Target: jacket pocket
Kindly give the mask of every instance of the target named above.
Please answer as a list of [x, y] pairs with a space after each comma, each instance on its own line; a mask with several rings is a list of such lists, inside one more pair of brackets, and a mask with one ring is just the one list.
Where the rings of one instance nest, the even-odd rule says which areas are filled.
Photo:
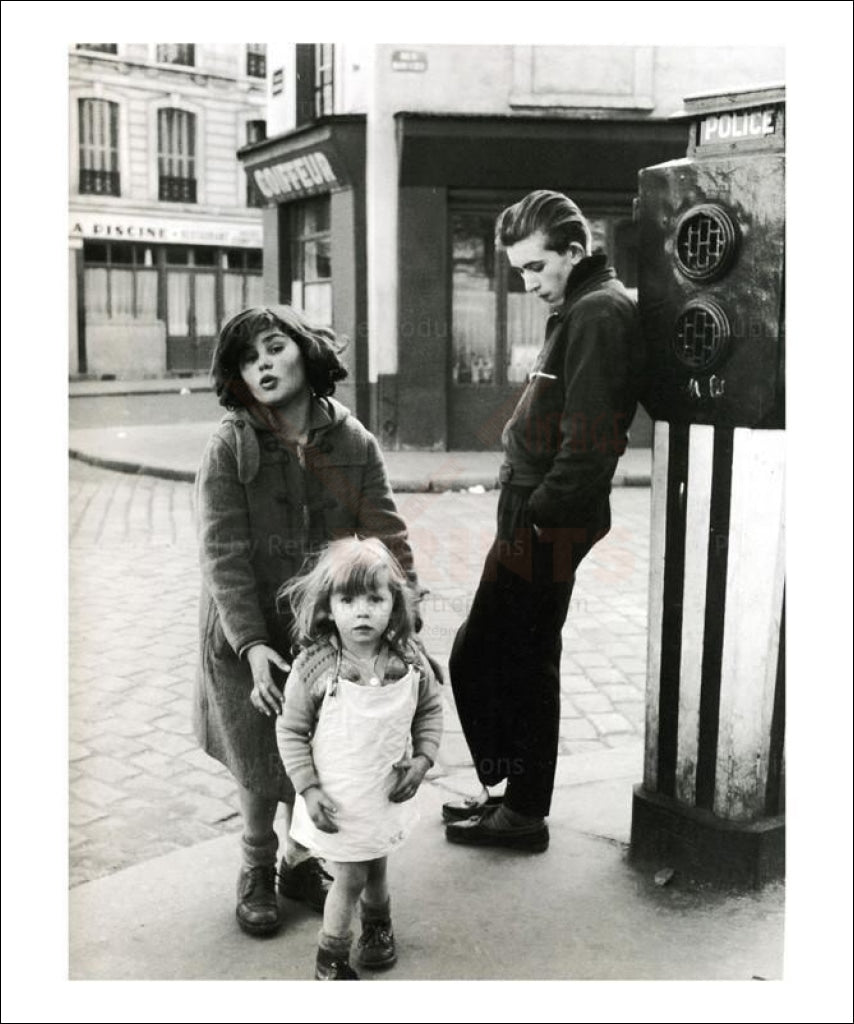
[[236, 654], [225, 636], [219, 612], [214, 601], [212, 599], [209, 603], [204, 636], [204, 647], [205, 659], [210, 658], [216, 661], [221, 661], [235, 658]]

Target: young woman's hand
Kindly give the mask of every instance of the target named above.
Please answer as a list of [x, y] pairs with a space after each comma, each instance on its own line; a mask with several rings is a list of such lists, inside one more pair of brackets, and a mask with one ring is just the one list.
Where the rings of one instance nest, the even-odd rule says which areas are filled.
[[311, 786], [302, 793], [309, 814], [314, 825], [321, 831], [329, 833], [337, 833], [339, 830], [334, 820], [338, 808], [319, 786]]
[[254, 683], [250, 698], [251, 703], [260, 712], [268, 716], [281, 714], [283, 695], [281, 690], [274, 681], [271, 673], [270, 664], [274, 665], [287, 674], [290, 670], [290, 666], [271, 646], [260, 643], [249, 648], [245, 655], [250, 667]]
[[394, 769], [401, 773], [389, 796], [391, 802], [405, 802], [414, 796], [422, 782], [424, 777], [431, 766], [431, 762], [425, 755], [416, 755], [410, 758], [404, 758], [393, 765]]

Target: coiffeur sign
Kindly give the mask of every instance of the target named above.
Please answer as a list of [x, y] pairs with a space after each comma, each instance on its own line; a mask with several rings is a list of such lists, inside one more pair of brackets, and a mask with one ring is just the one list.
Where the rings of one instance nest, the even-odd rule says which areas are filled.
[[341, 187], [343, 183], [333, 168], [326, 154], [318, 149], [304, 154], [250, 169], [258, 188], [267, 199], [297, 198]]

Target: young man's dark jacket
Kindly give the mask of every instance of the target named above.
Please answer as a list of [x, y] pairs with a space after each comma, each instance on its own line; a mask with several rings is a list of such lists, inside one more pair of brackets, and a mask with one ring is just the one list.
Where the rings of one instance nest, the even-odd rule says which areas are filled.
[[520, 399], [502, 434], [505, 460], [500, 479], [515, 486], [534, 487], [527, 504], [533, 523], [541, 527], [575, 525], [592, 521], [607, 498], [616, 466], [626, 447], [628, 429], [634, 415], [641, 386], [644, 358], [636, 305], [602, 254], [584, 258], [569, 276], [564, 303], [552, 312], [547, 322], [545, 343]]

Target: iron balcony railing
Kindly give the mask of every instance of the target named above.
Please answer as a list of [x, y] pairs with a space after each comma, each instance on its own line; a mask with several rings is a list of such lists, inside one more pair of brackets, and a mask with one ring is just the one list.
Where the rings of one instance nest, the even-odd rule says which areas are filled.
[[120, 173], [116, 171], [80, 169], [79, 189], [80, 193], [85, 194], [111, 195], [120, 196]]
[[159, 179], [159, 200], [164, 201], [196, 203], [196, 179], [161, 175]]

